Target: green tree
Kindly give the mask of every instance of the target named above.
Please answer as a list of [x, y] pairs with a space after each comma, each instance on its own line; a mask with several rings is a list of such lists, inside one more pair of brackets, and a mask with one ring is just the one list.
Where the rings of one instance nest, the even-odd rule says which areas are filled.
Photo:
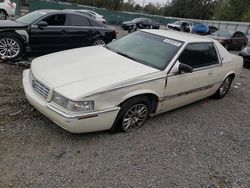
[[171, 3], [166, 5], [165, 10], [165, 15], [168, 16], [181, 17], [185, 18], [204, 19], [209, 19], [214, 16], [213, 15], [214, 9], [217, 3], [217, 1], [215, 0], [173, 0]]
[[215, 19], [221, 20], [232, 21], [250, 21], [250, 1], [248, 0], [220, 0], [217, 7], [215, 8], [214, 15]]

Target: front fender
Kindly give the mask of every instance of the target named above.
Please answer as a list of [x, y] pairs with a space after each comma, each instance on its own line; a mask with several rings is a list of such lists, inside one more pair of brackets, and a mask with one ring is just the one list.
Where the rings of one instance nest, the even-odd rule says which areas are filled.
[[159, 100], [159, 95], [155, 92], [152, 90], [145, 89], [143, 90], [139, 90], [128, 93], [127, 94], [123, 96], [117, 101], [116, 102], [115, 106], [120, 106], [118, 105], [129, 99], [140, 95], [150, 95], [148, 94], [156, 96]]

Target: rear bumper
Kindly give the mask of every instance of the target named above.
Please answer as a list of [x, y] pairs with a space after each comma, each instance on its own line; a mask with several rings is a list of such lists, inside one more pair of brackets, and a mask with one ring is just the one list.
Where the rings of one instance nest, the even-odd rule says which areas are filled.
[[23, 85], [26, 96], [31, 105], [35, 107], [39, 111], [58, 125], [64, 129], [72, 133], [81, 133], [92, 132], [110, 129], [112, 126], [120, 109], [119, 107], [115, 107], [111, 109], [105, 109], [105, 110], [79, 114], [73, 114], [67, 113], [61, 110], [59, 106], [51, 102], [47, 102], [43, 97], [38, 94], [33, 90], [29, 75], [30, 71], [26, 69], [23, 73]]

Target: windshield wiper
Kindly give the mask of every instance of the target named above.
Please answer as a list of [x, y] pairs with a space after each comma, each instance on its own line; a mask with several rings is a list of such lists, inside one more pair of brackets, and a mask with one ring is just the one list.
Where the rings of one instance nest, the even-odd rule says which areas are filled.
[[116, 52], [116, 53], [123, 56], [135, 61], [142, 64], [149, 66], [154, 68], [159, 69], [158, 67], [144, 61], [136, 58], [134, 58], [128, 55], [121, 52], [114, 51]]
[[116, 53], [123, 56], [135, 61], [142, 63], [144, 63], [144, 62], [136, 58], [134, 58], [128, 55], [121, 52], [114, 51], [116, 52]]

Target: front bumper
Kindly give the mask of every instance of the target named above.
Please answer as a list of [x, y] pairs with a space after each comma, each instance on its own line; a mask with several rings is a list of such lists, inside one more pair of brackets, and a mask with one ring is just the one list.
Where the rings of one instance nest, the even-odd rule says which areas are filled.
[[64, 112], [57, 105], [47, 101], [33, 90], [29, 74], [30, 74], [30, 70], [25, 70], [23, 73], [23, 85], [26, 96], [31, 105], [35, 107], [39, 111], [50, 119], [55, 123], [64, 129], [72, 133], [81, 133], [92, 132], [110, 129], [112, 126], [120, 109], [119, 107], [115, 107], [111, 109], [109, 109], [87, 113], [77, 114], [72, 114]]

